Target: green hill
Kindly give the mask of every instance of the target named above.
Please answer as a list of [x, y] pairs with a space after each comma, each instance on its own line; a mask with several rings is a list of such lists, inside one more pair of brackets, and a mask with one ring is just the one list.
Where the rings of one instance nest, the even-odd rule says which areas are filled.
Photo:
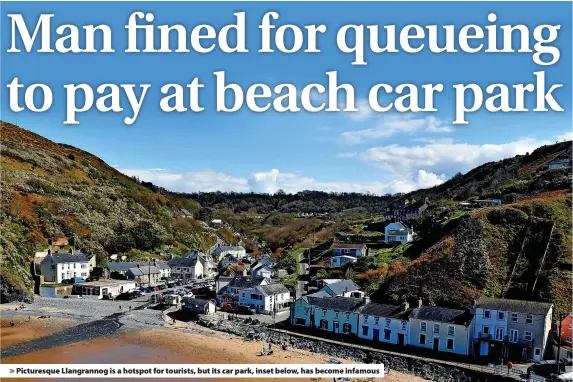
[[45, 250], [53, 241], [65, 239], [79, 250], [89, 253], [95, 253], [100, 264], [106, 261], [106, 254], [123, 253], [133, 259], [157, 256], [170, 244], [176, 252], [184, 252], [191, 248], [199, 248], [205, 250], [214, 243], [215, 236], [204, 223], [182, 216], [181, 208], [195, 213], [200, 207], [196, 202], [162, 190], [155, 192], [147, 186], [120, 173], [95, 156], [73, 147], [55, 143], [12, 124], [1, 122], [1, 176], [2, 198], [0, 205], [0, 217], [2, 221], [2, 233], [0, 237], [2, 260], [0, 268], [2, 285], [2, 302], [14, 299], [30, 299], [33, 288], [30, 265], [36, 251]]

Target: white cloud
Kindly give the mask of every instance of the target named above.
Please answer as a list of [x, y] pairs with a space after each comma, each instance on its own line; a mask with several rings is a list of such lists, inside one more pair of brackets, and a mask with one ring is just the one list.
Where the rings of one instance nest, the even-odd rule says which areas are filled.
[[397, 174], [413, 174], [420, 170], [428, 171], [434, 173], [445, 173], [451, 175], [457, 172], [465, 172], [486, 162], [495, 161], [532, 151], [538, 147], [552, 142], [531, 138], [523, 138], [515, 141], [502, 144], [487, 144], [479, 145], [475, 144], [444, 142], [438, 141], [422, 145], [408, 147], [395, 144], [386, 146], [369, 148], [357, 156], [365, 161], [374, 164], [387, 171]]
[[573, 140], [573, 131], [569, 131], [557, 137], [558, 141]]
[[[355, 107], [358, 111], [352, 111], [344, 112], [346, 116], [355, 121], [364, 121], [373, 117], [375, 113], [370, 106], [368, 100], [364, 99], [358, 99], [355, 103]], [[339, 108], [343, 109], [345, 107], [339, 104]]]
[[225, 191], [269, 193], [274, 193], [281, 189], [288, 193], [294, 193], [305, 190], [317, 190], [329, 192], [350, 192], [380, 194], [402, 192], [408, 192], [416, 189], [430, 187], [446, 181], [445, 175], [438, 175], [421, 170], [412, 177], [400, 177], [387, 183], [379, 182], [319, 181], [312, 177], [305, 176], [301, 173], [289, 172], [281, 172], [277, 169], [252, 173], [250, 178], [242, 178], [211, 170], [179, 173], [155, 169], [128, 169], [118, 168], [118, 170], [130, 176], [137, 176], [140, 180], [147, 181], [172, 191], [185, 192], [196, 192]]
[[429, 116], [424, 118], [415, 118], [410, 115], [402, 115], [386, 116], [381, 118], [376, 127], [360, 130], [343, 132], [341, 135], [345, 142], [351, 144], [355, 144], [390, 137], [398, 133], [402, 133], [411, 134], [416, 132], [439, 133], [448, 133], [453, 131], [452, 127], [444, 124], [442, 121], [433, 116]]

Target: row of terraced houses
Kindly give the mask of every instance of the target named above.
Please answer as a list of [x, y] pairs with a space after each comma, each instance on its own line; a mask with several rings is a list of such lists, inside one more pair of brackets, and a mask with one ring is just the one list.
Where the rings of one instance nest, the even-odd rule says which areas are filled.
[[383, 304], [371, 302], [368, 297], [360, 298], [337, 296], [328, 296], [320, 292], [299, 298], [294, 302], [291, 314], [291, 324], [329, 333], [335, 336], [352, 336], [365, 340], [397, 346], [408, 346], [466, 356], [475, 356], [491, 362], [497, 362], [501, 360], [533, 360], [538, 361], [553, 356], [550, 338], [553, 309], [553, 304], [547, 303], [490, 298], [479, 298], [471, 309], [454, 309], [429, 305], [423, 305], [420, 299], [411, 305], [406, 302], [399, 305]]

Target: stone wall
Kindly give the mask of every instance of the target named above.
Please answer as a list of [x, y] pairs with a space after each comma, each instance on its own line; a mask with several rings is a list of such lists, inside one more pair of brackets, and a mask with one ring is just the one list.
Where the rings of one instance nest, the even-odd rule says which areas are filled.
[[334, 358], [343, 358], [362, 363], [382, 363], [390, 369], [390, 375], [395, 371], [415, 375], [430, 380], [440, 382], [493, 381], [517, 381], [511, 377], [472, 370], [438, 362], [433, 362], [429, 359], [425, 359], [403, 355], [395, 355], [373, 350], [362, 349], [352, 346], [313, 339], [302, 336], [293, 335], [257, 325], [247, 325], [240, 321], [200, 319], [198, 323], [212, 329], [240, 336], [248, 340], [264, 341], [278, 346], [285, 343], [290, 347], [328, 355]]

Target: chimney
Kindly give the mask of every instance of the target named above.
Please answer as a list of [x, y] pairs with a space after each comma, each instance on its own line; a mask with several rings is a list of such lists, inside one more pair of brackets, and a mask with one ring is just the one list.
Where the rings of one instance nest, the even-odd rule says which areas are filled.
[[47, 252], [48, 257], [49, 256], [52, 256], [52, 251], [50, 247]]
[[418, 308], [422, 306], [423, 304], [422, 300], [420, 297], [416, 302], [414, 308]]
[[73, 255], [74, 253], [73, 248], [70, 248], [69, 251], [69, 253]]
[[405, 311], [409, 309], [409, 303], [405, 301], [400, 304], [401, 311]]
[[369, 304], [371, 302], [370, 297], [365, 295], [363, 298], [364, 305]]

